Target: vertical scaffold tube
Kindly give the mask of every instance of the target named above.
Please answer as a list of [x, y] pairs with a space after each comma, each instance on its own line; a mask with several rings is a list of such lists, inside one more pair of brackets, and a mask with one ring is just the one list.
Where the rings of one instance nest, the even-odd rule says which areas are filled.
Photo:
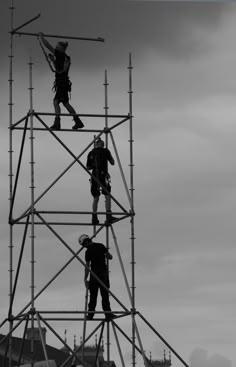
[[[104, 90], [104, 99], [105, 123], [105, 127], [107, 130], [108, 126], [108, 109], [109, 111], [108, 102], [108, 87], [107, 70], [105, 70]], [[107, 326], [107, 360], [109, 363], [110, 359], [110, 324], [108, 321]], [[108, 249], [109, 251], [109, 226], [106, 226], [106, 246]], [[106, 133], [105, 136], [105, 146], [108, 147], [108, 137]], [[109, 261], [107, 261], [108, 271], [109, 273]], [[107, 204], [106, 202], [105, 208], [107, 208]], [[107, 200], [106, 196], [105, 198], [105, 202]]]
[[[109, 86], [107, 75], [107, 70], [105, 70], [104, 88], [104, 93], [105, 103], [104, 107], [105, 115], [105, 128], [109, 127], [108, 126], [108, 109], [109, 111], [108, 102], [108, 84]], [[106, 133], [105, 139], [106, 137], [105, 145], [106, 143], [106, 148], [108, 144], [108, 138]]]
[[128, 90], [129, 98], [129, 131], [130, 135], [129, 139], [130, 147], [130, 185], [131, 207], [131, 221], [130, 219], [131, 226], [130, 231], [131, 229], [131, 238], [130, 236], [131, 244], [131, 275], [132, 277], [131, 282], [132, 304], [132, 336], [133, 344], [132, 353], [133, 367], [134, 367], [136, 363], [135, 344], [135, 334], [136, 330], [135, 325], [135, 306], [136, 308], [135, 301], [135, 260], [134, 241], [135, 237], [134, 236], [134, 218], [133, 214], [134, 210], [134, 198], [133, 175], [133, 130], [133, 105], [132, 96], [133, 92], [132, 87], [132, 58], [130, 52], [129, 57], [129, 64], [128, 68], [129, 72], [129, 92]]
[[34, 308], [35, 310], [34, 302], [35, 296], [34, 298], [35, 288], [35, 256], [34, 252], [35, 246], [35, 234], [34, 215], [35, 217], [34, 198], [35, 194], [34, 192], [35, 188], [34, 181], [34, 144], [33, 117], [34, 119], [33, 112], [33, 93], [32, 70], [32, 58], [30, 54], [29, 69], [29, 90], [30, 108], [29, 112], [30, 116], [30, 138], [29, 136], [30, 142], [30, 176], [31, 184], [30, 188], [31, 194], [31, 211], [30, 209], [31, 217], [31, 286], [30, 284], [31, 290], [31, 349], [32, 357], [34, 354]]
[[[9, 66], [9, 197], [10, 209], [11, 211], [13, 192], [13, 173], [12, 169], [13, 165], [12, 163], [13, 159], [12, 154], [13, 156], [12, 137], [12, 128], [11, 130], [13, 119], [13, 94], [12, 96], [13, 88], [13, 34], [12, 34], [14, 22], [14, 4], [13, 0], [11, 0], [10, 5], [10, 30], [11, 28], [10, 37], [10, 43]], [[10, 309], [12, 302], [13, 276], [13, 226], [10, 222], [9, 233], [9, 309]], [[9, 341], [9, 367], [12, 363], [11, 350], [12, 352], [12, 344], [11, 331], [13, 327], [12, 315], [9, 315], [9, 330], [10, 334]]]

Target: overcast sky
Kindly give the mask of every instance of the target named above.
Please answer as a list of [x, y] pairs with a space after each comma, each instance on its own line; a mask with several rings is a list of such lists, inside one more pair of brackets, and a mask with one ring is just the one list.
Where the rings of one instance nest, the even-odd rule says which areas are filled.
[[[233, 2], [149, 1], [91, 1], [71, 0], [67, 2], [18, 0], [15, 5], [15, 27], [41, 13], [40, 18], [26, 27], [24, 31], [97, 38], [104, 37], [105, 43], [95, 42], [69, 41], [68, 53], [72, 59], [70, 75], [73, 83], [71, 103], [80, 114], [104, 113], [104, 70], [108, 71], [109, 113], [128, 114], [128, 59], [131, 51], [133, 64], [134, 166], [136, 293], [136, 307], [191, 367], [231, 367], [236, 364], [235, 349], [236, 333], [235, 329], [236, 277], [235, 272], [236, 172], [235, 161], [236, 147], [235, 62], [236, 6]], [[8, 246], [9, 242], [8, 213], [9, 182], [8, 155], [8, 108], [9, 2], [1, 2], [0, 40], [2, 47], [0, 63], [1, 151], [0, 169], [1, 179], [1, 203], [0, 214], [1, 240], [0, 315], [3, 320], [8, 313]], [[14, 103], [13, 116], [16, 121], [25, 115], [29, 108], [29, 54], [33, 59], [34, 110], [44, 112], [53, 112], [52, 101], [53, 76], [34, 37], [16, 37], [14, 39]], [[75, 166], [69, 176], [62, 180], [40, 205], [40, 208], [60, 210], [91, 210], [91, 199], [87, 174]], [[83, 268], [74, 262], [37, 303], [38, 308], [82, 310], [84, 303]], [[37, 134], [35, 153], [36, 192], [39, 193], [72, 161], [47, 133]], [[37, 232], [36, 269], [37, 290], [55, 273], [70, 255], [48, 231], [40, 228]], [[29, 206], [30, 166], [26, 152], [17, 198], [16, 213], [20, 213]], [[130, 258], [129, 220], [113, 226], [129, 277]], [[17, 312], [29, 296], [30, 251], [25, 254], [23, 271], [19, 281]], [[124, 290], [114, 244], [111, 240], [111, 251], [114, 257], [111, 267], [111, 290], [122, 299]], [[140, 325], [145, 351], [154, 358], [161, 358], [165, 346]], [[128, 173], [128, 128], [120, 128], [115, 136], [125, 173]], [[70, 134], [65, 134], [65, 143], [74, 147], [77, 155], [91, 138], [91, 134]], [[81, 232], [92, 231], [91, 227], [57, 229], [76, 250], [78, 236]], [[112, 192], [127, 206], [116, 165], [110, 169], [112, 180]], [[82, 333], [74, 324], [58, 326], [61, 333], [66, 329], [68, 341], [72, 346], [74, 335], [79, 339]], [[21, 241], [22, 228], [15, 228], [15, 265]], [[101, 121], [83, 118], [86, 127], [102, 126]], [[19, 151], [20, 133], [14, 133], [15, 160]], [[63, 127], [69, 127], [72, 121], [66, 117], [62, 120]], [[173, 356], [173, 367], [180, 366]], [[118, 309], [116, 301], [111, 300], [113, 308]], [[103, 210], [104, 204], [101, 198], [99, 209]], [[45, 117], [45, 121], [50, 125], [51, 117]], [[97, 240], [103, 240], [102, 234]]]

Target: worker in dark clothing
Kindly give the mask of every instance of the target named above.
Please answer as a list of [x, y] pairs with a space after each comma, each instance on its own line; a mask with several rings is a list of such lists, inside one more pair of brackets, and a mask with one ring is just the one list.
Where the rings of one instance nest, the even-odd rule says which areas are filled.
[[55, 77], [54, 87], [55, 91], [55, 96], [53, 100], [54, 108], [56, 116], [55, 117], [54, 123], [51, 127], [52, 130], [60, 130], [61, 126], [60, 119], [61, 108], [60, 107], [60, 103], [62, 103], [69, 113], [73, 115], [75, 123], [72, 128], [74, 130], [85, 127], [80, 119], [77, 115], [75, 109], [70, 105], [69, 100], [69, 93], [71, 90], [71, 82], [69, 78], [70, 61], [70, 57], [66, 54], [66, 50], [68, 46], [68, 42], [58, 42], [55, 48], [45, 39], [42, 33], [39, 33], [40, 40], [43, 44], [52, 54], [49, 54], [49, 57], [54, 67]]
[[88, 170], [92, 170], [92, 176], [90, 180], [91, 184], [91, 193], [93, 197], [93, 201], [92, 210], [93, 211], [92, 218], [92, 224], [99, 224], [97, 213], [99, 198], [101, 193], [104, 194], [105, 198], [106, 212], [107, 216], [106, 220], [107, 224], [110, 224], [117, 219], [111, 215], [111, 199], [110, 195], [111, 189], [110, 180], [110, 176], [108, 172], [108, 162], [112, 165], [116, 164], [113, 158], [109, 149], [104, 147], [104, 141], [99, 138], [95, 142], [95, 148], [88, 153], [86, 166]]
[[[86, 265], [84, 277], [85, 286], [89, 289], [90, 293], [90, 297], [88, 307], [88, 313], [86, 317], [87, 320], [92, 320], [94, 316], [94, 312], [96, 307], [97, 301], [98, 290], [100, 289], [101, 296], [102, 300], [102, 307], [105, 314], [106, 319], [110, 319], [114, 316], [111, 311], [108, 288], [110, 287], [107, 263], [108, 260], [112, 259], [112, 256], [104, 245], [100, 243], [96, 243], [91, 240], [88, 235], [82, 234], [79, 238], [80, 245], [86, 248], [85, 257]], [[90, 272], [89, 269], [97, 276], [106, 287], [106, 290], [104, 287]], [[88, 277], [89, 273], [90, 273], [90, 278], [88, 282]]]

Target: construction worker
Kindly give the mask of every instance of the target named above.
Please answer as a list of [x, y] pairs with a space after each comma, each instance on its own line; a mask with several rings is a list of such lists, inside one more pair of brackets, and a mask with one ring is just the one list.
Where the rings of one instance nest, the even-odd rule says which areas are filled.
[[[109, 281], [109, 276], [108, 272], [107, 261], [112, 259], [112, 255], [111, 255], [106, 247], [101, 243], [96, 243], [91, 240], [87, 234], [82, 234], [79, 238], [79, 244], [87, 249], [85, 253], [85, 257], [86, 265], [85, 269], [84, 278], [85, 286], [89, 289], [90, 293], [90, 297], [88, 305], [88, 313], [86, 317], [87, 320], [92, 320], [94, 316], [95, 308], [96, 308], [98, 291], [100, 288], [100, 292], [102, 300], [102, 307], [105, 314], [106, 319], [110, 319], [114, 316], [111, 310], [109, 298], [109, 294], [108, 290], [110, 286]], [[100, 283], [97, 278], [94, 277], [90, 270], [96, 275], [103, 284]], [[88, 276], [90, 272], [90, 278], [88, 282]], [[102, 285], [104, 284], [106, 288]]]
[[75, 130], [84, 127], [84, 125], [80, 119], [76, 114], [75, 109], [70, 105], [69, 100], [69, 93], [71, 90], [71, 82], [68, 75], [70, 67], [70, 57], [66, 54], [66, 50], [68, 46], [68, 42], [63, 42], [61, 41], [57, 43], [55, 48], [44, 38], [43, 33], [39, 33], [39, 36], [42, 43], [52, 54], [49, 54], [49, 57], [54, 67], [55, 77], [54, 87], [55, 91], [55, 96], [53, 100], [53, 103], [56, 116], [55, 117], [54, 123], [50, 128], [53, 130], [60, 130], [61, 126], [60, 119], [60, 115], [61, 111], [60, 107], [60, 103], [62, 103], [69, 113], [73, 115], [73, 118], [75, 122], [74, 126], [71, 128]]
[[87, 163], [86, 165], [88, 170], [92, 170], [92, 176], [90, 180], [91, 184], [91, 193], [93, 197], [92, 212], [93, 210], [92, 219], [92, 224], [99, 224], [97, 213], [99, 198], [101, 193], [105, 195], [106, 215], [106, 223], [110, 224], [117, 219], [111, 215], [111, 200], [110, 195], [111, 189], [110, 180], [110, 176], [108, 172], [108, 162], [112, 165], [116, 164], [114, 160], [109, 149], [104, 147], [104, 142], [100, 137], [95, 141], [95, 145], [94, 149], [89, 152], [87, 158]]

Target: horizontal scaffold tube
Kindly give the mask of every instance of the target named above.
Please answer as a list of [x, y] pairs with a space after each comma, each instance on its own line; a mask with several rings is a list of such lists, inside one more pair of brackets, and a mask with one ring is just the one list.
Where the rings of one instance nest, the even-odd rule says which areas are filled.
[[[105, 39], [100, 37], [94, 38], [79, 37], [75, 36], [64, 36], [49, 34], [44, 34], [45, 37], [52, 38], [69, 39], [78, 40], [91, 41], [104, 42], [105, 40]], [[38, 33], [34, 33], [22, 32], [14, 31], [13, 33], [15, 34], [29, 36], [34, 36], [38, 37]]]

